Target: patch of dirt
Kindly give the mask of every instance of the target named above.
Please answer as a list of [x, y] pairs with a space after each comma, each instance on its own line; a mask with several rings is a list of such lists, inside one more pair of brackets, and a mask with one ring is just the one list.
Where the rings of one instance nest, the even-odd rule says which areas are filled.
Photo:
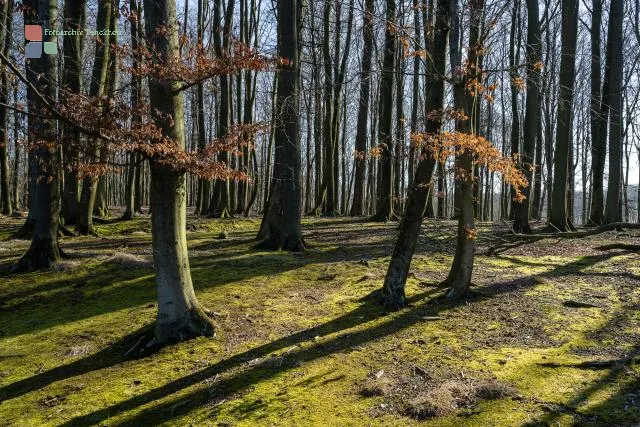
[[485, 400], [493, 400], [518, 396], [517, 390], [509, 384], [489, 378], [455, 377], [451, 371], [446, 375], [433, 376], [423, 368], [412, 375], [395, 375], [379, 371], [370, 375], [360, 384], [360, 394], [366, 397], [379, 397], [383, 400], [370, 410], [370, 415], [375, 417], [385, 413], [393, 413], [406, 416], [418, 420], [425, 420], [431, 418], [446, 416], [459, 410], [471, 408], [479, 402]]

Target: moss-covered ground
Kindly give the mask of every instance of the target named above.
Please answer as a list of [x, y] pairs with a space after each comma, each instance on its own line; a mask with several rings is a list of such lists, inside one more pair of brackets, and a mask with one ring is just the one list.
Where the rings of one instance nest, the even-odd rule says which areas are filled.
[[[410, 305], [401, 311], [385, 314], [372, 295], [381, 287], [398, 226], [351, 219], [304, 219], [304, 231], [309, 250], [301, 254], [262, 252], [251, 249], [260, 219], [209, 220], [188, 218], [190, 260], [196, 293], [203, 304], [214, 311], [218, 336], [179, 343], [144, 358], [127, 359], [125, 353], [154, 319], [156, 309], [148, 217], [132, 220], [98, 225], [99, 237], [69, 237], [60, 242], [69, 257], [50, 271], [11, 275], [7, 270], [29, 244], [25, 241], [0, 241], [0, 425], [240, 425], [340, 426], [379, 425], [637, 425], [640, 421], [640, 258], [636, 249], [624, 245], [640, 243], [640, 232], [606, 233], [585, 239], [563, 240], [548, 239], [487, 255], [486, 242], [481, 237], [474, 277], [474, 294], [464, 301], [448, 302], [436, 284], [446, 276], [453, 255], [451, 222], [425, 222], [407, 286]], [[0, 219], [0, 240], [18, 228], [23, 219]], [[482, 236], [495, 232], [487, 225]]]

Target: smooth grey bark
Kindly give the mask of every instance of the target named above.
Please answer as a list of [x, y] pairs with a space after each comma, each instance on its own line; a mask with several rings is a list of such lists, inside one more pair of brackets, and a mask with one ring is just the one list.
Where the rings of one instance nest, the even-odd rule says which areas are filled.
[[258, 236], [261, 241], [257, 246], [261, 248], [277, 250], [300, 251], [305, 249], [301, 228], [301, 177], [299, 107], [299, 78], [300, 68], [299, 39], [301, 4], [296, 0], [280, 0], [277, 4], [277, 36], [278, 56], [288, 59], [288, 64], [278, 69], [275, 110], [279, 113], [276, 115], [274, 139], [275, 143], [273, 176], [267, 204]]
[[[82, 189], [80, 197], [78, 216], [76, 222], [76, 230], [80, 235], [96, 234], [93, 226], [93, 217], [99, 181], [99, 177], [95, 176], [87, 176], [83, 178]], [[100, 41], [96, 43], [95, 54], [89, 90], [89, 96], [93, 98], [102, 98], [105, 94], [109, 66], [110, 36], [106, 32], [100, 36]], [[112, 0], [103, 0], [98, 3], [98, 12], [96, 20], [96, 24], [97, 28], [110, 28]], [[100, 142], [94, 137], [88, 147], [87, 162], [95, 162], [99, 161], [101, 155], [100, 150]]]
[[607, 60], [609, 73], [609, 106], [610, 110], [609, 133], [609, 160], [607, 193], [604, 217], [604, 222], [608, 224], [616, 222], [621, 219], [620, 199], [621, 183], [622, 159], [623, 124], [623, 95], [623, 26], [624, 0], [611, 0], [607, 42]]
[[[11, 215], [13, 208], [11, 198], [11, 190], [9, 174], [8, 143], [8, 110], [4, 105], [8, 105], [9, 93], [9, 82], [6, 67], [4, 67], [1, 73], [0, 80], [0, 112], [0, 203], [2, 215]], [[0, 48], [3, 52], [5, 57], [9, 57], [10, 37], [13, 18], [13, 0], [7, 0], [0, 7], [0, 23], [6, 30], [0, 34]]]
[[[604, 223], [604, 171], [607, 147], [606, 146], [607, 138], [606, 125], [608, 117], [608, 99], [601, 90], [601, 34], [602, 12], [602, 0], [593, 0], [591, 18], [591, 93], [590, 106], [591, 138], [592, 176], [590, 216], [587, 224], [595, 226]], [[605, 71], [605, 80], [608, 80], [609, 72]]]
[[[63, 124], [62, 129], [63, 138], [62, 138], [64, 162], [64, 185], [62, 197], [62, 215], [65, 225], [75, 225], [77, 218], [79, 206], [79, 183], [77, 172], [73, 166], [79, 159], [79, 152], [77, 148], [81, 137], [80, 132], [71, 126]], [[63, 42], [64, 61], [63, 70], [63, 83], [65, 90], [75, 94], [80, 94], [82, 89], [82, 56], [83, 38], [72, 35], [63, 35]], [[67, 0], [64, 4], [64, 12], [63, 29], [68, 31], [81, 29], [85, 21], [86, 0]]]
[[[37, 139], [33, 148], [33, 201], [32, 206], [35, 223], [30, 247], [13, 268], [14, 271], [48, 268], [60, 259], [62, 254], [58, 242], [58, 232], [60, 209], [60, 188], [59, 155], [55, 120], [29, 117], [30, 127]], [[31, 60], [27, 77], [39, 93], [49, 100], [56, 100], [57, 62], [57, 55], [43, 55], [39, 58]], [[29, 0], [24, 4], [38, 15], [30, 17], [24, 22], [42, 25], [43, 28], [53, 28], [57, 25], [58, 15], [57, 0]], [[45, 112], [44, 106], [39, 97], [32, 93], [28, 95], [29, 111], [41, 114]], [[57, 43], [57, 36], [50, 34], [43, 34], [43, 41]], [[48, 142], [43, 144], [37, 142]]]
[[[511, 146], [511, 156], [520, 156], [520, 135], [521, 131], [520, 116], [518, 106], [518, 101], [519, 89], [516, 84], [516, 79], [520, 77], [518, 72], [518, 68], [520, 61], [520, 44], [521, 40], [520, 17], [520, 0], [514, 0], [512, 9], [511, 20], [511, 27], [509, 43], [509, 51], [510, 61], [509, 65], [511, 69], [510, 76], [511, 82], [510, 86], [511, 100], [511, 134], [510, 138]], [[515, 219], [520, 208], [520, 204], [516, 202], [513, 198], [515, 191], [511, 188], [511, 194], [509, 219]]]
[[[158, 315], [155, 323], [154, 338], [148, 345], [160, 345], [201, 335], [210, 336], [214, 334], [213, 324], [196, 298], [192, 283], [187, 250], [186, 231], [186, 176], [184, 171], [174, 169], [150, 158], [151, 181], [150, 192], [150, 200], [152, 208], [152, 243], [154, 267], [158, 302]], [[160, 113], [155, 119], [156, 124], [164, 134], [173, 140], [179, 149], [185, 149], [183, 92], [178, 90], [178, 82], [160, 80], [154, 77], [149, 77], [149, 88], [151, 109]], [[156, 52], [152, 60], [162, 62], [170, 62], [176, 58], [179, 53], [177, 27], [166, 26], [169, 30], [164, 34], [156, 31], [160, 26], [176, 22], [176, 7], [175, 0], [144, 0], [145, 23], [147, 43]], [[172, 116], [174, 120], [173, 127], [163, 117]]]
[[528, 182], [527, 186], [521, 190], [525, 198], [516, 211], [515, 219], [513, 227], [515, 232], [528, 234], [532, 232], [529, 222], [533, 181], [534, 153], [539, 124], [539, 111], [540, 107], [539, 96], [540, 73], [537, 66], [541, 58], [541, 44], [539, 22], [538, 0], [527, 0], [527, 43], [526, 48], [527, 68], [527, 94], [525, 112], [524, 129], [521, 159], [523, 172]]
[[[125, 192], [125, 211], [122, 217], [125, 220], [131, 219], [136, 215], [135, 206], [135, 202], [137, 189], [135, 180], [140, 166], [137, 152], [131, 152], [128, 156], [128, 163]], [[130, 0], [129, 5], [130, 10], [134, 18], [130, 19], [131, 43], [134, 54], [132, 56], [132, 66], [133, 70], [138, 70], [141, 64], [141, 60], [140, 55], [135, 53], [140, 48], [142, 35], [141, 24], [141, 11], [137, 0]], [[131, 107], [135, 109], [141, 100], [142, 96], [142, 83], [140, 78], [135, 72], [131, 74]], [[136, 113], [131, 117], [132, 127], [141, 123], [141, 119], [140, 115]]]
[[[436, 163], [434, 153], [423, 147], [418, 165], [409, 190], [406, 209], [401, 221], [399, 233], [386, 274], [382, 292], [383, 303], [387, 308], [396, 309], [404, 306], [406, 302], [405, 291], [405, 286], [412, 258], [414, 253], [429, 195], [429, 186]], [[444, 80], [441, 76], [445, 75], [446, 52], [451, 18], [449, 6], [449, 0], [438, 0], [432, 50], [433, 60], [427, 63], [427, 67], [432, 76], [429, 81], [427, 102], [425, 110], [426, 134], [434, 135], [440, 132], [442, 124], [439, 117], [427, 115], [432, 111], [441, 109], [444, 104]]]
[[380, 155], [378, 159], [378, 172], [376, 202], [376, 211], [371, 220], [378, 221], [387, 221], [395, 219], [393, 200], [393, 143], [392, 125], [393, 91], [397, 52], [397, 30], [391, 26], [396, 23], [396, 0], [386, 0], [386, 15], [385, 36], [379, 94], [378, 115], [379, 119], [378, 128], [378, 145], [380, 149]]
[[561, 54], [559, 84], [559, 97], [556, 124], [556, 139], [554, 161], [554, 177], [552, 193], [550, 223], [557, 229], [561, 231], [566, 231], [573, 228], [567, 213], [567, 186], [569, 146], [572, 140], [572, 118], [575, 77], [575, 60], [578, 17], [578, 0], [562, 0], [562, 17]]
[[358, 153], [354, 161], [355, 171], [355, 175], [353, 201], [350, 216], [361, 216], [364, 212], [364, 205], [365, 185], [367, 149], [367, 128], [369, 116], [370, 88], [371, 65], [373, 46], [373, 24], [374, 0], [366, 0], [363, 21], [363, 37], [362, 66], [360, 77], [360, 96], [358, 110], [355, 148]]
[[[455, 177], [456, 191], [458, 198], [460, 211], [458, 217], [456, 248], [452, 265], [447, 278], [443, 283], [449, 286], [448, 298], [455, 299], [466, 296], [469, 292], [474, 264], [475, 250], [475, 221], [473, 203], [473, 160], [474, 154], [468, 150], [465, 151], [456, 156], [456, 168], [457, 172]], [[457, 109], [462, 109], [467, 117], [472, 117], [477, 100], [477, 96], [470, 93], [466, 88], [470, 79], [477, 78], [480, 72], [481, 54], [478, 49], [482, 47], [478, 45], [484, 10], [484, 0], [471, 0], [469, 4], [470, 14], [470, 27], [468, 57], [467, 61], [471, 64], [474, 71], [463, 74], [454, 75], [454, 104]], [[467, 120], [456, 120], [456, 131], [463, 133], [478, 134], [477, 124], [471, 123]], [[460, 69], [456, 65], [455, 69]]]

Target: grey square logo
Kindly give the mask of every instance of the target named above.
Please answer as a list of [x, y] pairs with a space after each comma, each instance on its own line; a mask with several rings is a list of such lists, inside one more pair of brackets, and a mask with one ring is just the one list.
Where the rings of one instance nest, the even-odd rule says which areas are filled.
[[27, 59], [32, 59], [39, 58], [42, 56], [43, 46], [42, 42], [30, 42], [26, 44], [25, 49], [25, 55]]

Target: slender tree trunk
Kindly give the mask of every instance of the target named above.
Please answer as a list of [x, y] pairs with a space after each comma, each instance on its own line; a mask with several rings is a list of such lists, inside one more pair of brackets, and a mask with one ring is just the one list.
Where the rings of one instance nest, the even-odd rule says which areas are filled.
[[[13, 182], [12, 195], [12, 201], [13, 209], [17, 210], [21, 208], [20, 198], [21, 194], [19, 182], [20, 159], [22, 155], [19, 139], [19, 131], [21, 119], [19, 113], [15, 110], [14, 117], [14, 129], [13, 127], [14, 135], [13, 139], [14, 141], [14, 160], [12, 182]], [[13, 96], [14, 102], [17, 106], [18, 98], [18, 85], [14, 84], [13, 91]]]
[[[515, 0], [513, 4], [511, 19], [510, 45], [510, 66], [511, 70], [510, 74], [511, 84], [511, 120], [512, 124], [511, 129], [511, 155], [516, 157], [520, 156], [520, 119], [518, 107], [518, 98], [519, 88], [517, 82], [520, 77], [517, 68], [520, 62], [520, 44], [521, 38], [520, 31], [520, 0]], [[509, 218], [514, 220], [517, 215], [521, 205], [513, 199], [515, 191], [511, 188], [510, 206], [511, 206]], [[521, 164], [520, 158], [517, 163]]]
[[[435, 156], [425, 146], [422, 150], [419, 162], [409, 190], [406, 209], [401, 222], [399, 235], [395, 245], [382, 289], [383, 301], [386, 307], [394, 309], [404, 306], [406, 301], [405, 292], [405, 286], [411, 262], [419, 234], [429, 193], [429, 186], [436, 163]], [[445, 76], [446, 50], [451, 18], [450, 17], [449, 0], [438, 0], [432, 53], [433, 61], [428, 62], [427, 66], [433, 77], [430, 81], [425, 111], [426, 115], [426, 134], [436, 135], [440, 132], [442, 124], [439, 117], [427, 115], [432, 111], [441, 109], [444, 104], [444, 81], [440, 76]]]
[[[602, 0], [592, 0], [591, 27], [591, 92], [590, 109], [592, 146], [591, 150], [593, 177], [591, 192], [592, 192], [589, 225], [601, 225], [604, 220], [604, 193], [603, 188], [607, 138], [606, 131], [606, 126], [608, 114], [608, 104], [603, 100], [604, 95], [601, 91], [601, 33], [602, 11]], [[599, 129], [603, 129], [602, 134]]]
[[539, 67], [541, 55], [541, 44], [539, 22], [538, 0], [527, 0], [527, 45], [526, 49], [527, 65], [527, 91], [523, 143], [521, 160], [524, 173], [529, 185], [523, 188], [522, 192], [525, 198], [517, 210], [513, 227], [516, 232], [530, 234], [531, 230], [529, 223], [529, 216], [531, 205], [532, 170], [534, 166], [535, 142], [538, 134], [539, 116], [539, 89], [540, 79]]
[[621, 219], [620, 199], [622, 160], [623, 120], [622, 116], [623, 112], [622, 98], [623, 84], [623, 51], [622, 47], [623, 41], [623, 26], [624, 4], [623, 0], [612, 0], [609, 15], [607, 50], [607, 59], [609, 74], [608, 96], [610, 112], [609, 143], [609, 156], [608, 183], [604, 219], [605, 223], [614, 223]]
[[[455, 177], [456, 185], [456, 193], [459, 194], [460, 211], [458, 218], [456, 249], [450, 271], [444, 283], [450, 286], [448, 297], [454, 299], [463, 297], [468, 294], [474, 265], [475, 249], [475, 222], [473, 204], [473, 154], [466, 149], [464, 152], [456, 156], [456, 168], [458, 172]], [[483, 16], [484, 0], [471, 0], [469, 4], [470, 12], [470, 26], [468, 62], [473, 65], [472, 71], [462, 75], [454, 75], [454, 104], [458, 109], [462, 109], [467, 117], [473, 117], [477, 96], [470, 93], [466, 88], [469, 81], [478, 77], [482, 71], [479, 66], [482, 47], [478, 45]], [[477, 124], [472, 123], [468, 120], [456, 120], [456, 128], [458, 132], [477, 134]], [[460, 68], [452, 63], [456, 70]]]
[[[232, 216], [230, 187], [228, 179], [219, 179], [214, 181], [214, 187], [212, 197], [209, 208], [209, 217], [226, 218]], [[221, 138], [227, 135], [229, 126], [231, 119], [231, 86], [229, 76], [222, 75], [219, 77], [220, 83], [219, 110], [218, 115], [217, 137]], [[227, 4], [227, 8], [224, 14], [224, 23], [221, 36], [220, 31], [214, 31], [214, 45], [217, 56], [221, 57], [228, 52], [231, 34], [234, 4], [234, 0], [229, 0]], [[216, 0], [214, 7], [214, 22], [220, 24], [223, 4], [222, 0]], [[218, 154], [218, 159], [229, 167], [231, 166], [228, 152], [225, 151]]]
[[[93, 216], [95, 208], [95, 203], [98, 189], [99, 177], [95, 176], [86, 176], [83, 180], [82, 189], [79, 206], [79, 212], [76, 223], [76, 229], [78, 233], [83, 235], [96, 234], [93, 227]], [[105, 94], [109, 68], [110, 34], [104, 33], [96, 44], [96, 49], [89, 92], [90, 97], [97, 98], [102, 98]], [[110, 28], [112, 1], [106, 0], [98, 3], [97, 28]], [[101, 158], [100, 143], [95, 137], [89, 145], [88, 150], [90, 154], [87, 161], [93, 163], [98, 162]]]
[[[77, 147], [81, 136], [77, 130], [65, 125], [62, 129], [63, 136], [64, 174], [64, 186], [62, 200], [62, 214], [65, 225], [75, 225], [77, 219], [79, 204], [78, 195], [79, 183], [74, 164], [79, 160]], [[63, 40], [64, 60], [63, 83], [67, 91], [76, 94], [81, 94], [82, 62], [82, 37], [70, 35], [64, 35]], [[81, 29], [85, 21], [86, 0], [71, 0], [64, 3], [64, 14], [63, 29], [68, 30]]]
[[369, 117], [370, 85], [371, 65], [373, 46], [373, 24], [374, 0], [366, 0], [364, 14], [363, 37], [364, 43], [362, 57], [362, 66], [360, 78], [360, 94], [357, 123], [356, 138], [356, 154], [354, 164], [355, 168], [354, 197], [351, 212], [351, 216], [361, 216], [364, 212], [364, 201], [367, 151], [367, 126]]
[[[4, 106], [8, 104], [9, 94], [9, 82], [6, 67], [2, 71], [0, 77], [0, 118], [0, 203], [2, 215], [12, 215], [11, 190], [9, 172], [8, 145], [8, 109]], [[0, 36], [0, 48], [3, 52], [5, 57], [9, 57], [10, 37], [12, 27], [14, 3], [13, 0], [9, 0], [0, 5], [0, 23], [5, 30]]]
[[[129, 164], [127, 170], [127, 177], [125, 191], [125, 211], [122, 218], [126, 220], [131, 219], [136, 215], [135, 204], [137, 188], [136, 183], [136, 176], [140, 167], [137, 153], [133, 152], [128, 155]], [[140, 9], [137, 0], [130, 0], [130, 10], [135, 18], [130, 20], [132, 47], [133, 52], [135, 52], [140, 48], [141, 34]], [[131, 104], [132, 108], [136, 108], [142, 97], [141, 78], [134, 72], [131, 76]], [[135, 71], [139, 68], [141, 59], [140, 56], [134, 53], [132, 59], [132, 67]], [[141, 117], [136, 113], [132, 118], [132, 127], [141, 123]]]
[[386, 19], [383, 67], [381, 71], [380, 92], [378, 110], [379, 117], [378, 132], [378, 145], [380, 149], [380, 153], [378, 161], [379, 169], [377, 188], [376, 212], [371, 219], [375, 221], [389, 221], [395, 218], [393, 206], [393, 145], [392, 122], [393, 90], [397, 43], [397, 30], [392, 27], [396, 21], [396, 0], [386, 0]]

